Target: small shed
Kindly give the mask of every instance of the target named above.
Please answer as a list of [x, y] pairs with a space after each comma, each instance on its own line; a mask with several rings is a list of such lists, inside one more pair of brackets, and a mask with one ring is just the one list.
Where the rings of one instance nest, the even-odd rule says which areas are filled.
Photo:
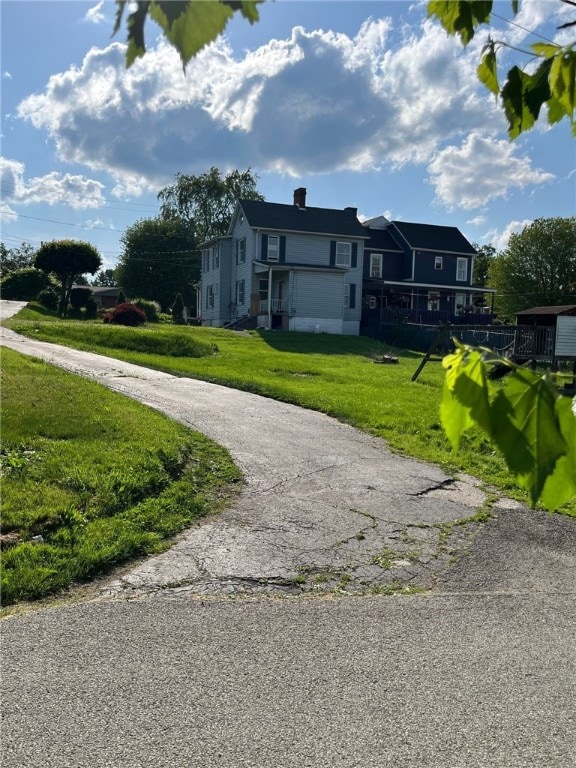
[[530, 308], [516, 313], [517, 323], [519, 325], [556, 327], [558, 316], [576, 316], [576, 305], [563, 305], [561, 306], [542, 306]]

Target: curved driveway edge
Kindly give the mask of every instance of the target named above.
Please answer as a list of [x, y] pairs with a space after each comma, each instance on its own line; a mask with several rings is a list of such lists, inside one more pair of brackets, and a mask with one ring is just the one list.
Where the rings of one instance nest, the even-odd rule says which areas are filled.
[[[131, 569], [104, 590], [108, 597], [163, 590], [218, 594], [274, 592], [289, 593], [341, 591], [372, 592], [429, 588], [440, 582], [443, 589], [483, 589], [480, 579], [470, 583], [454, 566], [480, 533], [479, 541], [488, 540], [484, 525], [471, 519], [486, 504], [486, 496], [472, 478], [450, 479], [437, 467], [391, 453], [382, 441], [316, 412], [198, 380], [177, 377], [91, 353], [31, 340], [2, 328], [1, 344], [97, 381], [115, 391], [135, 399], [204, 434], [227, 448], [246, 479], [242, 490], [229, 509], [190, 528], [170, 550]], [[574, 573], [575, 527], [572, 520], [525, 511], [519, 504], [502, 499], [492, 504], [493, 522], [502, 517], [515, 533], [539, 527], [537, 548], [545, 576], [543, 584], [566, 587]], [[490, 542], [491, 589], [525, 590], [527, 580], [508, 567], [516, 550], [519, 565], [524, 560], [511, 534]], [[502, 558], [503, 582], [493, 567], [499, 543], [511, 550]], [[557, 542], [569, 544], [558, 552]], [[486, 567], [486, 554], [479, 556]]]

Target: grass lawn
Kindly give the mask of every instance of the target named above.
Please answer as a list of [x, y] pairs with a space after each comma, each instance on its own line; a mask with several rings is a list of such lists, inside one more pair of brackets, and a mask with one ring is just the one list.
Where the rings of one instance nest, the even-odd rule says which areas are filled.
[[39, 361], [2, 348], [2, 444], [0, 455], [2, 482], [2, 605], [41, 597], [96, 576], [129, 559], [167, 548], [166, 539], [186, 527], [200, 516], [215, 510], [241, 477], [226, 451], [201, 435], [194, 433], [159, 413], [96, 384]]
[[[25, 335], [93, 351], [178, 375], [202, 379], [253, 392], [321, 411], [385, 439], [394, 451], [439, 464], [448, 474], [468, 473], [523, 501], [527, 500], [526, 494], [519, 490], [501, 458], [481, 433], [471, 431], [455, 455], [441, 427], [438, 414], [443, 381], [443, 369], [437, 361], [427, 364], [415, 383], [410, 380], [422, 357], [421, 353], [387, 348], [373, 338], [270, 331], [239, 332], [217, 329], [148, 324], [145, 328], [128, 330], [131, 341], [124, 343], [126, 329], [107, 326], [97, 322], [62, 321], [31, 305], [4, 324]], [[169, 352], [171, 345], [157, 345], [157, 337], [173, 338], [172, 345], [190, 343], [196, 351], [175, 356]], [[375, 364], [374, 356], [387, 350], [399, 358], [399, 365]], [[560, 510], [576, 517], [576, 498]]]

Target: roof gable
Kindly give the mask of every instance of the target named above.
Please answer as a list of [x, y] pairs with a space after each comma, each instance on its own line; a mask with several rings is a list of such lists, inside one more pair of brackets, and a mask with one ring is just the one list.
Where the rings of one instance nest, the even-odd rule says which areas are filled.
[[251, 228], [284, 231], [299, 232], [367, 239], [369, 234], [359, 221], [353, 209], [333, 209], [310, 207], [303, 208], [293, 205], [281, 204], [250, 200], [240, 200], [239, 205], [245, 216]]
[[456, 227], [394, 221], [390, 224], [408, 244], [413, 249], [428, 250], [476, 255], [475, 249]]

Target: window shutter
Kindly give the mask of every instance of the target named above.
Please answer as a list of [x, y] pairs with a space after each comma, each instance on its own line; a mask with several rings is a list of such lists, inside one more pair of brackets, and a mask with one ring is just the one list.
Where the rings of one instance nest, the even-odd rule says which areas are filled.
[[261, 237], [261, 257], [262, 261], [267, 259], [268, 239], [268, 235], [266, 234], [262, 234]]
[[280, 242], [279, 240], [280, 245], [279, 250], [279, 261], [281, 262], [285, 262], [286, 256], [286, 236], [280, 236]]
[[351, 267], [353, 269], [357, 267], [357, 258], [358, 244], [356, 243], [352, 243]]
[[355, 308], [356, 288], [356, 284], [352, 283], [349, 286], [349, 306], [350, 310]]
[[330, 244], [330, 266], [335, 266], [336, 260], [336, 241], [331, 241]]

